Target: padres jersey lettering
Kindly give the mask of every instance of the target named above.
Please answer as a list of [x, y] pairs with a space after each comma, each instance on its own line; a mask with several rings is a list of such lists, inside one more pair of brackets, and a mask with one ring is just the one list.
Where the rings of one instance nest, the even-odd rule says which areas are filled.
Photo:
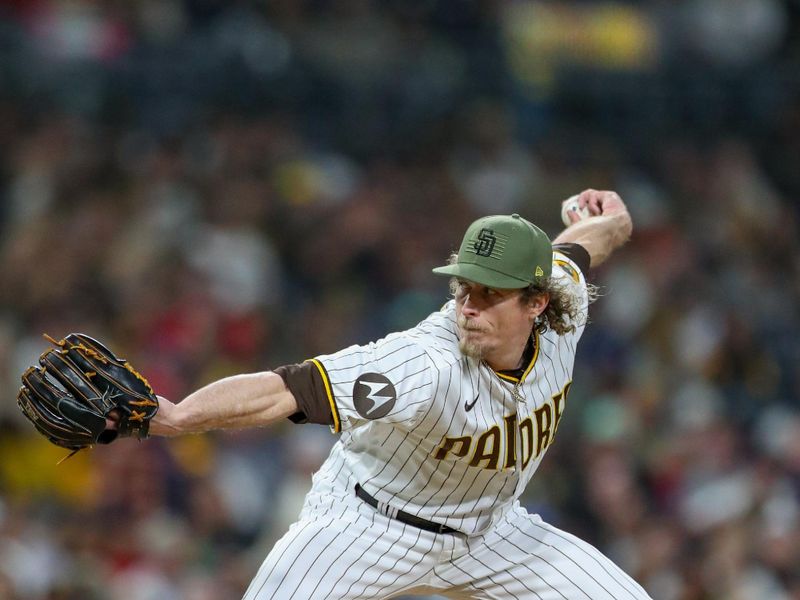
[[[513, 468], [516, 463], [516, 441], [520, 435], [524, 438], [523, 468], [526, 466], [531, 456], [537, 456], [553, 442], [564, 409], [566, 396], [572, 382], [568, 382], [562, 391], [552, 397], [551, 404], [545, 404], [523, 420], [517, 428], [518, 414], [512, 414], [503, 418], [503, 425], [496, 425], [479, 436], [469, 465], [478, 467], [482, 458], [491, 459], [485, 468], [497, 468], [497, 457], [494, 450], [497, 442], [503, 447], [505, 459], [502, 468]], [[474, 440], [470, 437], [451, 438], [447, 436], [433, 454], [434, 459], [443, 460], [451, 453], [458, 458], [468, 456]], [[492, 450], [486, 455], [485, 447], [487, 440], [491, 440]]]

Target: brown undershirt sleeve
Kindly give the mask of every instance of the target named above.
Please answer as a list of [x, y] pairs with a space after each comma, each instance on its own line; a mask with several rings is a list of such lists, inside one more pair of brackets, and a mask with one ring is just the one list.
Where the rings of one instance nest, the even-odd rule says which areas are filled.
[[332, 425], [334, 421], [331, 411], [331, 405], [321, 373], [318, 367], [311, 362], [278, 367], [273, 371], [283, 378], [285, 384], [295, 397], [299, 410], [288, 418], [295, 423], [312, 423]]

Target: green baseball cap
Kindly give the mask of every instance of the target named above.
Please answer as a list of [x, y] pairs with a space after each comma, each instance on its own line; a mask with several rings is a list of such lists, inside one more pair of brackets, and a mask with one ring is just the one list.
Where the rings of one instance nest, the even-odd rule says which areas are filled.
[[456, 263], [432, 269], [435, 274], [462, 278], [489, 287], [505, 289], [519, 289], [546, 279], [552, 274], [552, 245], [547, 235], [539, 228], [517, 214], [488, 216], [478, 219], [469, 226], [462, 241]]

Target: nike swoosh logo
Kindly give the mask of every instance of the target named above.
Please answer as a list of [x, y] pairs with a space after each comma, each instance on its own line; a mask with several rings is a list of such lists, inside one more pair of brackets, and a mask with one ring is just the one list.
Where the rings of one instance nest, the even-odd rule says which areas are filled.
[[476, 396], [472, 403], [468, 403], [466, 400], [464, 407], [467, 412], [471, 411], [477, 402], [479, 395], [476, 395]]

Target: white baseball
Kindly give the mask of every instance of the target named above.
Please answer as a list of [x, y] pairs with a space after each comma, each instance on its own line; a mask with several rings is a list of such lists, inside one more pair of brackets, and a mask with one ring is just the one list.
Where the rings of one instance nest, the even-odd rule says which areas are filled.
[[579, 220], [582, 220], [591, 216], [588, 207], [581, 208], [578, 201], [578, 195], [576, 195], [571, 197], [562, 203], [561, 216], [563, 223], [567, 226], [571, 225], [572, 223], [569, 216], [570, 212], [574, 212], [579, 216]]

